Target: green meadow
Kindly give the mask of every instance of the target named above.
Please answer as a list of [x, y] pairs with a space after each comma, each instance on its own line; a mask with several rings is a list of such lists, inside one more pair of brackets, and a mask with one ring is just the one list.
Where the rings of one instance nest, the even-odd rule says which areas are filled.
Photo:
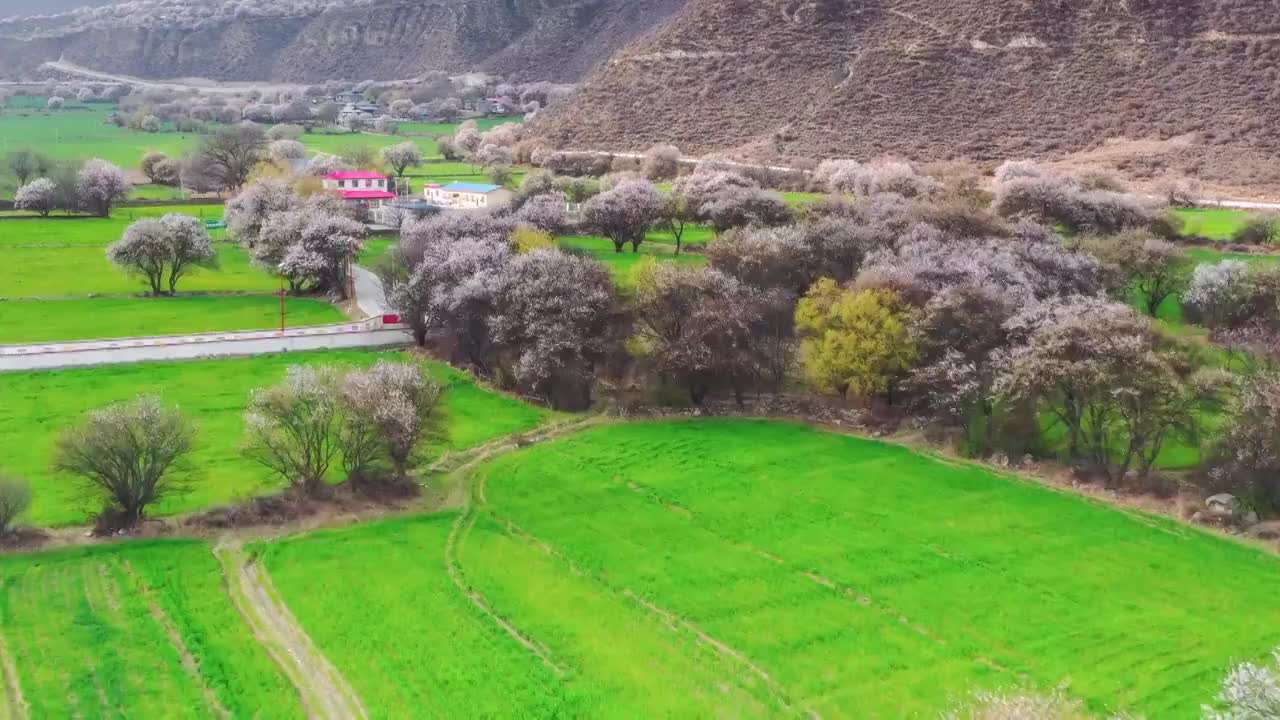
[[[83, 523], [99, 508], [84, 506], [74, 479], [51, 471], [52, 450], [58, 433], [80, 420], [87, 411], [133, 398], [141, 392], [154, 394], [167, 403], [179, 405], [198, 425], [196, 448], [190, 458], [193, 491], [171, 499], [156, 509], [159, 515], [195, 510], [282, 489], [281, 481], [263, 467], [242, 456], [239, 450], [244, 430], [243, 415], [251, 389], [279, 383], [290, 365], [328, 363], [357, 367], [368, 365], [380, 358], [404, 359], [403, 354], [368, 351], [322, 351], [278, 354], [242, 358], [107, 366], [51, 372], [9, 372], [0, 374], [0, 469], [30, 480], [35, 498], [25, 521], [43, 526]], [[473, 447], [503, 435], [530, 429], [549, 419], [550, 413], [478, 387], [465, 375], [433, 361], [426, 366], [448, 389], [444, 404], [447, 420], [445, 435], [428, 449], [433, 454]]]

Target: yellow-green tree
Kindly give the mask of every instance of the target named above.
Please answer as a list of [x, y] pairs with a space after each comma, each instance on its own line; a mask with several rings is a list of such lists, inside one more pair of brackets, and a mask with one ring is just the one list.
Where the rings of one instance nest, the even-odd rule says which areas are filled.
[[917, 361], [918, 349], [910, 331], [919, 312], [892, 290], [880, 289], [857, 290], [842, 288], [833, 280], [824, 278], [815, 283], [798, 305], [796, 316], [797, 328], [802, 337], [801, 354], [806, 375], [815, 386], [824, 391], [844, 395], [887, 396], [891, 403], [897, 382]]

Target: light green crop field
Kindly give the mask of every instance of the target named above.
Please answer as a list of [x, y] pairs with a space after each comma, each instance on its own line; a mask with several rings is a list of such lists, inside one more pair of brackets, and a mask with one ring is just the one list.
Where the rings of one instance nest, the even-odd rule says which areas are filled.
[[677, 256], [674, 252], [674, 245], [659, 241], [642, 243], [638, 253], [633, 253], [629, 244], [622, 253], [616, 252], [612, 242], [604, 238], [589, 236], [564, 236], [559, 239], [560, 248], [584, 251], [604, 264], [619, 287], [627, 288], [634, 284], [633, 274], [637, 265], [649, 257], [662, 262], [670, 262], [693, 266], [701, 266], [706, 264], [706, 258], [699, 254], [682, 253]]
[[1185, 220], [1184, 235], [1198, 235], [1221, 241], [1229, 241], [1237, 230], [1241, 228], [1248, 217], [1248, 212], [1243, 210], [1218, 208], [1177, 209], [1177, 214]]
[[[116, 107], [109, 103], [82, 104], [70, 101], [63, 110], [51, 111], [44, 108], [44, 98], [13, 98], [0, 115], [0, 158], [13, 150], [29, 147], [57, 159], [81, 161], [96, 157], [105, 159], [127, 170], [136, 169], [144, 153], [157, 151], [178, 157], [196, 148], [200, 140], [199, 134], [173, 132], [147, 133], [120, 128], [106, 121]], [[427, 157], [440, 157], [434, 141], [420, 137], [308, 133], [302, 137], [302, 143], [315, 152], [340, 154], [353, 147], [364, 145], [376, 150], [408, 140], [416, 142]], [[458, 125], [408, 123], [402, 126], [406, 132], [442, 135], [456, 131]], [[0, 167], [0, 197], [11, 198], [17, 185], [6, 167]], [[508, 122], [519, 122], [518, 118], [492, 118], [479, 121], [481, 128], [486, 129]], [[171, 197], [162, 190], [149, 188], [138, 194], [144, 197]]]
[[[219, 296], [186, 295], [174, 297], [150, 298], [124, 298], [114, 297], [55, 300], [12, 300], [0, 302], [0, 344], [12, 344], [138, 337], [278, 328], [280, 324], [280, 299], [271, 295], [237, 295]], [[287, 298], [285, 325], [291, 327], [342, 323], [348, 320], [337, 307], [327, 301], [309, 298]]]
[[[332, 351], [267, 355], [248, 358], [122, 365], [56, 371], [0, 373], [0, 469], [31, 481], [34, 499], [25, 521], [35, 525], [52, 526], [82, 523], [98, 508], [83, 504], [75, 480], [50, 469], [55, 438], [63, 429], [79, 421], [87, 411], [148, 392], [182, 408], [198, 425], [196, 448], [190, 457], [193, 485], [190, 493], [170, 499], [155, 510], [157, 515], [189, 511], [278, 490], [282, 483], [264, 468], [242, 456], [239, 450], [243, 437], [243, 414], [250, 390], [279, 382], [290, 365], [324, 363], [364, 367], [380, 358], [407, 359], [406, 354], [365, 351]], [[428, 447], [428, 456], [475, 446], [501, 436], [530, 429], [549, 419], [550, 413], [476, 386], [467, 376], [437, 363], [427, 363], [432, 375], [447, 385], [445, 437]]]
[[[477, 468], [470, 480], [474, 507], [300, 534], [249, 546], [279, 601], [354, 690], [370, 717], [787, 717], [870, 718], [932, 717], [975, 690], [1060, 687], [1095, 710], [1174, 719], [1197, 717], [1231, 663], [1263, 657], [1280, 639], [1280, 601], [1272, 588], [1280, 560], [1263, 551], [1159, 517], [1124, 510], [975, 466], [925, 456], [899, 446], [770, 421], [691, 420], [599, 426], [499, 457]], [[0, 636], [33, 717], [116, 715], [135, 717], [296, 717], [303, 709], [236, 610], [209, 544], [149, 541], [0, 559]]]
[[[645, 643], [632, 617], [639, 610], [715, 639], [741, 658], [738, 670], [705, 687], [759, 692], [746, 661], [772, 677], [770, 698], [828, 717], [930, 716], [973, 689], [1017, 686], [1023, 679], [1045, 689], [1069, 680], [1069, 691], [1097, 710], [1130, 710], [1161, 718], [1196, 717], [1231, 662], [1263, 656], [1280, 641], [1280, 600], [1271, 589], [1280, 561], [1265, 553], [1167, 520], [1117, 509], [971, 466], [932, 459], [896, 446], [765, 421], [694, 421], [602, 427], [500, 458], [481, 470], [489, 512], [460, 550], [465, 574], [498, 614], [539, 642], [576, 677], [593, 678], [597, 664]], [[605, 671], [617, 683], [646, 687], [646, 655], [639, 651]], [[722, 708], [729, 715], [762, 715], [745, 704], [740, 713], [726, 697]], [[623, 704], [616, 715], [635, 716]]]
[[223, 589], [218, 563], [204, 542], [143, 542], [0, 559], [0, 637], [17, 675], [28, 717], [305, 718], [297, 694], [259, 644]]

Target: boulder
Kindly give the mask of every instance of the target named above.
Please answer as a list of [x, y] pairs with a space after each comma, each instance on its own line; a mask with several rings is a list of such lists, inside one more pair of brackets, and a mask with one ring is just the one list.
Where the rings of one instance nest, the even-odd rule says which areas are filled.
[[1206, 508], [1211, 514], [1233, 516], [1236, 514], [1238, 504], [1234, 495], [1227, 493], [1221, 493], [1209, 497], [1205, 501]]

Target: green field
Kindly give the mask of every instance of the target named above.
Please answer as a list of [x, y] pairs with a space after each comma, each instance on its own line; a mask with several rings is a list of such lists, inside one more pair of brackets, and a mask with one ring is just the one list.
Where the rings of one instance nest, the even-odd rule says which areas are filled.
[[[51, 372], [11, 372], [0, 376], [0, 469], [30, 480], [35, 497], [26, 522], [44, 526], [83, 523], [95, 509], [80, 503], [73, 480], [49, 470], [53, 445], [58, 433], [81, 418], [86, 411], [148, 392], [180, 406], [198, 425], [197, 446], [189, 464], [198, 471], [192, 492], [157, 507], [157, 514], [184, 512], [274, 491], [281, 486], [264, 468], [241, 456], [239, 449], [243, 436], [243, 412], [251, 389], [279, 382], [289, 365], [312, 363], [367, 365], [388, 354], [369, 351], [337, 351], [267, 355], [251, 358], [107, 366]], [[435, 454], [451, 449], [465, 449], [509, 433], [530, 429], [548, 418], [547, 412], [477, 387], [463, 374], [431, 362], [431, 373], [448, 384], [446, 438], [430, 450]]]
[[[112, 218], [55, 218], [0, 221], [0, 262], [12, 269], [0, 292], [0, 343], [62, 341], [273, 328], [279, 325], [279, 300], [268, 294], [279, 287], [279, 279], [252, 265], [247, 253], [238, 245], [220, 241], [216, 246], [220, 266], [215, 270], [197, 269], [180, 281], [179, 293], [252, 293], [248, 295], [183, 295], [173, 298], [147, 298], [135, 296], [148, 291], [143, 279], [124, 273], [107, 260], [105, 247], [120, 238], [129, 224], [143, 218], [179, 212], [207, 219], [221, 219], [222, 206], [195, 205], [118, 209]], [[336, 306], [316, 298], [289, 298], [286, 322], [292, 327], [343, 322], [346, 318]]]
[[[82, 104], [70, 101], [63, 110], [51, 111], [44, 109], [44, 99], [14, 98], [0, 116], [0, 159], [12, 150], [29, 147], [57, 159], [81, 161], [96, 157], [103, 158], [127, 170], [136, 170], [143, 155], [153, 150], [178, 157], [196, 148], [200, 140], [199, 134], [174, 132], [146, 133], [120, 128], [106, 121], [116, 106], [106, 103]], [[439, 157], [435, 143], [423, 137], [379, 136], [375, 135], [307, 133], [301, 140], [312, 151], [339, 154], [353, 147], [366, 146], [377, 149], [409, 140], [416, 142], [428, 157]], [[453, 133], [458, 125], [407, 123], [402, 126], [405, 132], [439, 135]], [[5, 167], [0, 167], [0, 198], [11, 198], [16, 188], [16, 181]], [[165, 190], [145, 186], [139, 197], [172, 197]], [[479, 121], [483, 129], [519, 119], [494, 118]], [[464, 174], [475, 174], [474, 169]]]
[[220, 567], [210, 544], [184, 541], [142, 542], [0, 559], [0, 634], [33, 717], [122, 715], [132, 717], [297, 717], [303, 708], [264, 650], [274, 644], [242, 619], [244, 581], [223, 579], [242, 561], [264, 569], [262, 584], [351, 688], [370, 717], [777, 717], [876, 718], [933, 717], [974, 690], [1062, 687], [1097, 712], [1131, 712], [1157, 718], [1195, 718], [1231, 663], [1263, 657], [1280, 639], [1280, 604], [1272, 583], [1280, 561], [1266, 552], [1159, 517], [1124, 510], [971, 465], [936, 459], [894, 445], [770, 421], [694, 420], [602, 425], [495, 458], [466, 478], [473, 500], [469, 507], [259, 541]]
[[[48, 300], [12, 300], [0, 302], [0, 344], [16, 344], [93, 339], [124, 338], [278, 328], [280, 324], [280, 299], [271, 295], [247, 295], [213, 296], [189, 295], [158, 298], [107, 298]], [[288, 298], [286, 305], [286, 326], [291, 327], [342, 323], [348, 320], [337, 307], [327, 301], [309, 298]]]
[[559, 238], [559, 244], [561, 248], [587, 252], [592, 257], [600, 261], [606, 266], [617, 285], [623, 288], [630, 287], [634, 282], [633, 274], [637, 265], [650, 257], [662, 262], [670, 262], [693, 266], [701, 266], [706, 264], [706, 258], [699, 254], [683, 253], [679, 255], [674, 254], [674, 245], [661, 242], [646, 242], [641, 245], [638, 253], [633, 253], [629, 244], [622, 253], [616, 252], [612, 242], [604, 238], [588, 236], [567, 236]]
[[[739, 651], [764, 668], [794, 702], [824, 716], [893, 717], [936, 714], [949, 698], [975, 688], [1016, 684], [1022, 676], [1047, 689], [1069, 679], [1071, 691], [1098, 709], [1130, 709], [1155, 717], [1194, 717], [1232, 660], [1260, 657], [1280, 641], [1280, 603], [1270, 589], [1280, 565], [1271, 555], [1159, 518], [1121, 511], [967, 465], [940, 462], [895, 446], [768, 422], [710, 421], [606, 427], [499, 459], [484, 470], [486, 498], [494, 516], [521, 529], [504, 543], [542, 561], [554, 576], [573, 578], [570, 562], [605, 599], [637, 595]], [[498, 613], [521, 627], [570, 623], [563, 612], [537, 596], [553, 579], [526, 582], [521, 571], [492, 571], [490, 586], [477, 582]], [[553, 654], [571, 663], [583, 644], [605, 639], [567, 634], [541, 637]], [[463, 551], [464, 566], [513, 558], [518, 569], [529, 563], [498, 544], [491, 553]], [[1249, 608], [1247, 614], [1223, 615], [1223, 607]]]
[[[0, 559], [0, 644], [14, 663], [29, 717], [298, 718], [306, 717], [295, 692], [240, 617], [223, 587], [218, 564], [207, 545], [193, 542], [136, 543]], [[0, 705], [5, 711], [4, 692], [0, 691]]]
[[1241, 228], [1248, 216], [1248, 212], [1243, 210], [1218, 208], [1177, 209], [1177, 214], [1185, 220], [1184, 234], [1204, 236], [1219, 241], [1229, 241], [1237, 230]]

